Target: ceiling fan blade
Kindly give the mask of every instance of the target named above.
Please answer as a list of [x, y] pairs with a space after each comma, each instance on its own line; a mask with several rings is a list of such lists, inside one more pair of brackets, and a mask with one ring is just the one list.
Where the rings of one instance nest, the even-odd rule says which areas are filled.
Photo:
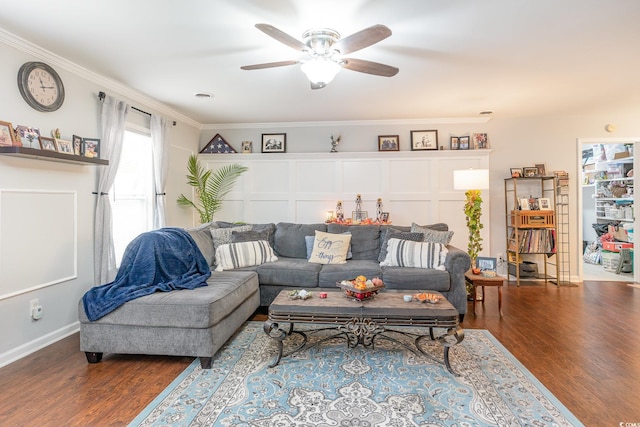
[[269, 36], [294, 49], [301, 51], [308, 50], [307, 45], [298, 40], [282, 31], [271, 25], [262, 23], [259, 23], [254, 26]]
[[375, 62], [358, 59], [346, 58], [342, 60], [345, 61], [342, 67], [350, 70], [374, 75], [389, 77], [396, 75], [399, 71], [399, 69], [395, 67]]
[[333, 47], [339, 51], [344, 55], [357, 51], [372, 45], [390, 36], [392, 33], [390, 29], [383, 25], [379, 24], [367, 28], [355, 33], [336, 42]]
[[287, 61], [283, 61], [266, 63], [243, 66], [239, 67], [244, 70], [252, 70], [270, 68], [285, 66], [294, 65], [299, 63], [299, 61], [293, 60], [289, 60]]

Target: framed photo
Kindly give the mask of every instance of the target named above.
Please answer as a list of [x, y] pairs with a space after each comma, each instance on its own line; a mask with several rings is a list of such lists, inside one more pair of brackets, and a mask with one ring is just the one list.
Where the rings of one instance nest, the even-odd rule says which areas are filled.
[[252, 141], [242, 141], [241, 151], [243, 154], [252, 153]]
[[99, 151], [100, 139], [94, 138], [82, 138], [82, 152], [85, 157], [95, 158], [99, 158]]
[[381, 221], [387, 223], [389, 222], [390, 213], [388, 212], [382, 212], [380, 218]]
[[468, 150], [470, 147], [470, 137], [468, 136], [461, 136], [463, 137], [459, 137], [459, 149], [464, 150]]
[[512, 178], [519, 178], [523, 176], [523, 173], [522, 168], [510, 168], [510, 173]]
[[437, 130], [421, 130], [419, 131], [411, 131], [411, 150], [438, 150], [438, 141]]
[[58, 151], [56, 141], [52, 138], [46, 137], [42, 137], [41, 135], [40, 139], [41, 149], [44, 150], [54, 151]]
[[378, 137], [378, 151], [399, 151], [399, 135], [383, 135]]
[[451, 136], [453, 137], [450, 137], [450, 149], [453, 150], [459, 150], [460, 148], [460, 146], [459, 137], [455, 136]]
[[262, 153], [273, 153], [286, 152], [286, 133], [279, 133], [275, 134], [262, 134]]
[[496, 258], [486, 257], [477, 257], [476, 260], [476, 266], [482, 271], [496, 271], [497, 264], [497, 260]]
[[551, 202], [549, 198], [539, 198], [538, 201], [539, 209], [542, 210], [552, 210]]
[[534, 165], [537, 170], [537, 176], [543, 177], [546, 175], [546, 171], [545, 164], [536, 164]]
[[23, 147], [29, 148], [40, 149], [40, 132], [38, 128], [33, 128], [26, 126], [20, 125], [15, 128], [16, 135]]
[[[72, 138], [73, 154], [80, 156], [84, 154], [82, 150], [83, 148], [82, 137], [75, 135], [74, 134]], [[61, 140], [59, 140], [58, 139], [59, 145]]]
[[16, 139], [12, 125], [8, 122], [0, 121], [0, 146], [9, 146], [16, 145]]
[[368, 217], [368, 211], [352, 211], [352, 219], [353, 223], [358, 223], [363, 221], [367, 219]]
[[523, 210], [531, 210], [529, 203], [529, 199], [525, 198], [520, 198], [519, 201], [520, 209]]
[[72, 155], [75, 154], [73, 144], [71, 141], [63, 140], [57, 139], [59, 140], [54, 140], [57, 144], [59, 152]]
[[538, 169], [535, 167], [524, 167], [523, 170], [523, 176], [526, 177], [536, 177], [538, 173]]
[[473, 136], [474, 149], [484, 149], [488, 148], [488, 138], [486, 133], [474, 133]]

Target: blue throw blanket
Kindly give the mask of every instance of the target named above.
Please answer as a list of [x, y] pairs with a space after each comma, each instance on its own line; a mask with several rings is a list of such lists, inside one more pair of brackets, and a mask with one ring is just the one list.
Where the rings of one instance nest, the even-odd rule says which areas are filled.
[[104, 316], [130, 300], [159, 291], [165, 292], [177, 289], [194, 289], [198, 287], [205, 286], [211, 272], [206, 260], [192, 238], [185, 230], [177, 228], [165, 228], [141, 234], [130, 243], [125, 250], [119, 271], [113, 282], [92, 288], [83, 295], [83, 303], [86, 315], [91, 322]]

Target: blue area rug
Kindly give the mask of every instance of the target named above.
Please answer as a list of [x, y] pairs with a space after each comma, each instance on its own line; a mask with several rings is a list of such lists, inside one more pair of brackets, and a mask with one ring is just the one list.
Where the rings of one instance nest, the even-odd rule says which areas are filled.
[[[444, 365], [423, 356], [419, 357], [395, 343], [385, 340], [376, 341], [375, 349], [362, 347], [348, 348], [343, 340], [333, 339], [286, 357], [275, 368], [268, 368], [276, 352], [276, 344], [262, 331], [262, 322], [249, 322], [216, 354], [211, 370], [202, 370], [197, 359], [132, 422], [130, 426], [341, 426], [363, 427], [384, 426], [583, 426], [580, 422], [486, 330], [465, 330], [465, 339], [450, 351], [451, 365], [461, 376], [450, 375]], [[443, 354], [441, 346], [434, 342], [426, 349], [436, 356]]]

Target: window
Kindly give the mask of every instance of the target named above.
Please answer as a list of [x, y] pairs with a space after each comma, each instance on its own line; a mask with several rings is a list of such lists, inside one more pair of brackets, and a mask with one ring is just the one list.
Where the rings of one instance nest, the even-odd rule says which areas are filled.
[[113, 233], [116, 258], [116, 265], [119, 267], [126, 246], [141, 233], [151, 230], [153, 223], [153, 186], [151, 136], [127, 130], [124, 136], [122, 153], [114, 184], [109, 193], [111, 198], [113, 209]]

